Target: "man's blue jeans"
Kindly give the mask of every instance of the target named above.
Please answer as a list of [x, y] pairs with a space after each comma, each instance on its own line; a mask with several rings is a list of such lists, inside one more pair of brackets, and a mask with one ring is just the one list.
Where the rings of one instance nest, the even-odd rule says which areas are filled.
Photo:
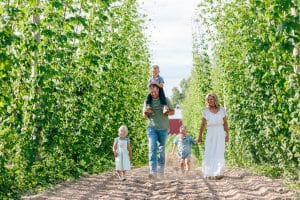
[[150, 174], [152, 174], [156, 175], [157, 172], [159, 175], [163, 175], [164, 171], [165, 159], [165, 146], [167, 138], [168, 130], [160, 130], [150, 127], [147, 128], [148, 147], [149, 153], [148, 152], [149, 160]]

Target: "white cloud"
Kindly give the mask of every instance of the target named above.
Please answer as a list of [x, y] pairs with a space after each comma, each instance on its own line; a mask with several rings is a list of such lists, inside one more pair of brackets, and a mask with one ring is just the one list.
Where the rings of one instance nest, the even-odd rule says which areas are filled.
[[150, 20], [147, 24], [148, 28], [146, 32], [150, 41], [149, 45], [152, 58], [151, 59], [152, 63], [159, 64], [162, 77], [165, 79], [165, 89], [167, 96], [171, 96], [171, 91], [173, 87], [178, 87], [181, 80], [188, 77], [192, 68], [192, 21], [195, 9], [200, 0], [138, 0], [141, 8], [141, 12], [146, 14]]

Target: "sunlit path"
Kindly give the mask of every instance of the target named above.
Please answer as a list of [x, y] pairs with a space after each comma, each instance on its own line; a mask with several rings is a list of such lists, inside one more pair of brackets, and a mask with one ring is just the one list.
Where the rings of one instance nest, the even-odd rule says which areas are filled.
[[238, 200], [243, 199], [296, 199], [296, 193], [285, 189], [280, 180], [274, 180], [261, 176], [253, 175], [245, 170], [237, 169], [226, 169], [224, 173], [224, 178], [220, 180], [211, 180], [203, 179], [201, 175], [200, 168], [194, 168], [188, 175], [182, 176], [172, 162], [168, 162], [169, 167], [166, 168], [165, 179], [151, 180], [148, 177], [148, 167], [135, 168], [129, 172], [126, 181], [121, 181], [111, 172], [95, 175], [82, 177], [79, 181], [71, 182], [65, 182], [56, 186], [52, 190], [33, 196], [24, 197], [24, 199], [40, 200], [45, 199], [57, 200], [72, 199], [76, 200], [91, 199], [234, 199]]

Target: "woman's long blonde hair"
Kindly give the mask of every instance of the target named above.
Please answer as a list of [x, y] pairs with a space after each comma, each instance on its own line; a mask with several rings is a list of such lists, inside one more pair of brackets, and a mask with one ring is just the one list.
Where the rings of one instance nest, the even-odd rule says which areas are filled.
[[219, 108], [220, 106], [217, 95], [213, 93], [208, 93], [205, 98], [205, 103], [207, 108], [209, 108], [208, 97], [210, 96], [214, 98], [216, 107]]

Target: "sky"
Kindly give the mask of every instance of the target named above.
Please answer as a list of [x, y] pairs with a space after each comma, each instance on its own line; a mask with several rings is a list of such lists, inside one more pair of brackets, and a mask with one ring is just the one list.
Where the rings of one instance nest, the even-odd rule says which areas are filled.
[[149, 41], [149, 48], [151, 56], [151, 65], [156, 64], [160, 66], [160, 75], [164, 78], [165, 84], [164, 89], [167, 97], [171, 97], [173, 87], [178, 87], [180, 90], [180, 81], [189, 77], [192, 69], [192, 25], [196, 7], [200, 0], [138, 0], [140, 8], [140, 12], [147, 15], [148, 20], [146, 23], [147, 29], [144, 31]]

